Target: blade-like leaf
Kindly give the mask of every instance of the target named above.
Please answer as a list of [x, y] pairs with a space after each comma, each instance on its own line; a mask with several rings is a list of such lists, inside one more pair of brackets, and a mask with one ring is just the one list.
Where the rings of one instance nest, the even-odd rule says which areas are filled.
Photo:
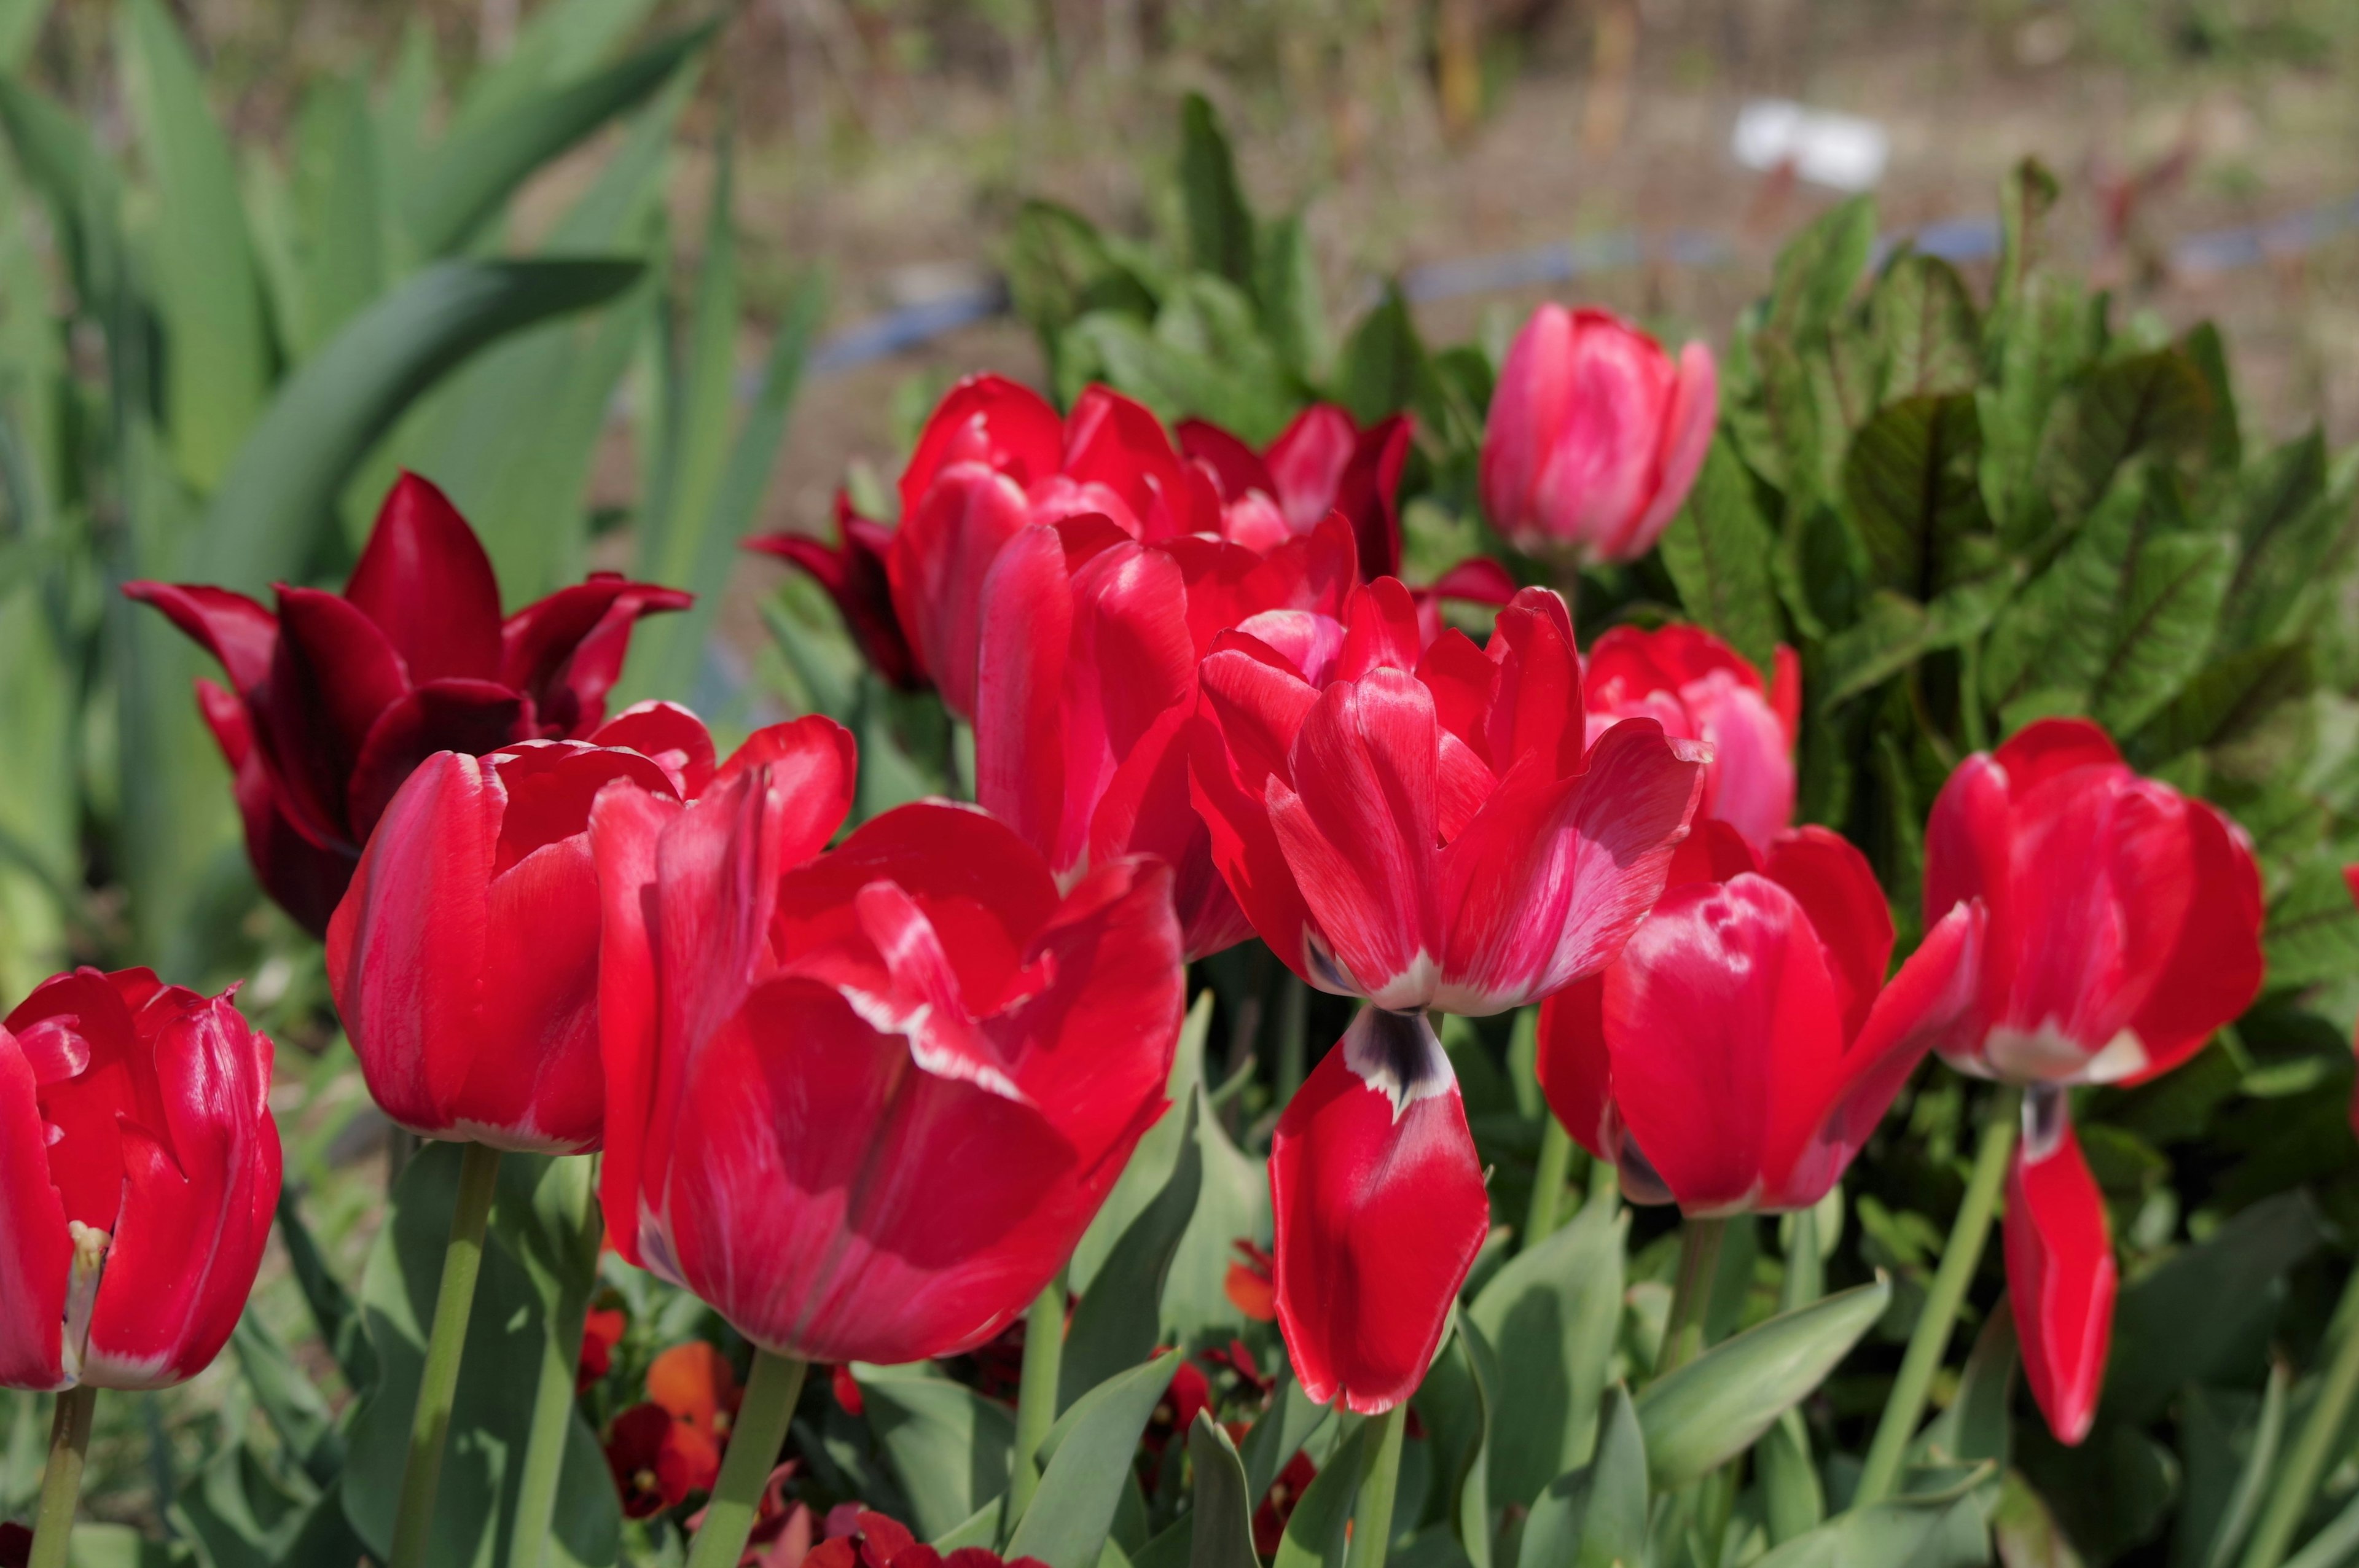
[[1033, 1500], [1016, 1527], [1006, 1553], [1009, 1559], [1033, 1556], [1052, 1568], [1094, 1568], [1113, 1525], [1140, 1436], [1182, 1358], [1172, 1351], [1102, 1384], [1064, 1413], [1043, 1444], [1047, 1465]]
[[1599, 1429], [1598, 1412], [1622, 1319], [1626, 1212], [1610, 1212], [1606, 1206], [1585, 1206], [1572, 1222], [1507, 1262], [1476, 1297], [1468, 1313], [1510, 1373], [1490, 1413], [1491, 1448], [1488, 1500], [1493, 1506], [1528, 1506], [1557, 1476], [1588, 1463]]
[[1253, 1540], [1252, 1519], [1256, 1505], [1239, 1454], [1224, 1431], [1205, 1412], [1200, 1412], [1189, 1435], [1189, 1450], [1193, 1471], [1193, 1528], [1189, 1568], [1258, 1568]]
[[451, 262], [424, 270], [356, 319], [285, 385], [244, 448], [205, 516], [187, 575], [250, 592], [301, 572], [342, 483], [374, 442], [420, 392], [484, 345], [527, 325], [606, 300], [631, 284], [641, 269], [632, 262], [570, 260], [544, 262]]
[[1974, 400], [1969, 395], [1917, 395], [1894, 403], [1872, 418], [1852, 443], [1843, 470], [1844, 496], [1876, 574], [1882, 584], [1925, 601], [1951, 585], [1963, 538], [1988, 526], [1975, 474], [1981, 436]]
[[866, 1411], [866, 1420], [914, 1512], [910, 1524], [920, 1537], [934, 1540], [956, 1530], [1006, 1489], [1014, 1435], [1014, 1417], [1007, 1408], [926, 1368], [859, 1367], [853, 1368]]
[[1347, 1530], [1358, 1495], [1364, 1447], [1370, 1429], [1364, 1423], [1355, 1426], [1331, 1452], [1318, 1474], [1297, 1502], [1272, 1563], [1272, 1568], [1342, 1568], [1345, 1561]]
[[1661, 556], [1690, 618], [1728, 643], [1767, 673], [1770, 668], [1782, 627], [1771, 570], [1777, 543], [1755, 502], [1751, 481], [1725, 436], [1714, 438], [1690, 497], [1660, 538]]
[[1061, 1411], [1102, 1384], [1151, 1356], [1158, 1344], [1162, 1301], [1171, 1265], [1197, 1206], [1204, 1164], [1195, 1136], [1199, 1106], [1192, 1097], [1186, 1106], [1180, 1156], [1159, 1195], [1125, 1229], [1071, 1314], [1060, 1365], [1058, 1408]]
[[1254, 221], [1240, 190], [1229, 142], [1208, 99], [1190, 92], [1182, 103], [1180, 180], [1187, 223], [1190, 259], [1195, 269], [1214, 274], [1245, 289], [1253, 289], [1256, 280], [1256, 248]]
[[1667, 1488], [1698, 1479], [1748, 1447], [1783, 1412], [1815, 1390], [1885, 1310], [1892, 1287], [1881, 1278], [1745, 1330], [1649, 1385], [1637, 1398], [1637, 1412], [1645, 1429], [1650, 1471], [1657, 1487]]
[[1782, 249], [1774, 265], [1766, 326], [1799, 344], [1826, 330], [1850, 298], [1865, 272], [1875, 236], [1876, 215], [1873, 199], [1864, 195], [1848, 200], [1814, 221]]

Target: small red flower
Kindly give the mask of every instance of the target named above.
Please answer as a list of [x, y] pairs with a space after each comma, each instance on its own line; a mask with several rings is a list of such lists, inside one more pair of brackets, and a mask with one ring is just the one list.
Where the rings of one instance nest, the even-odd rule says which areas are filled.
[[832, 1368], [831, 1376], [832, 1390], [839, 1406], [848, 1414], [857, 1417], [864, 1416], [864, 1399], [848, 1366], [839, 1364]]
[[612, 1368], [614, 1352], [625, 1334], [627, 1324], [626, 1313], [619, 1309], [590, 1311], [585, 1316], [584, 1332], [578, 1362], [577, 1392], [584, 1391], [608, 1375]]
[[33, 1539], [31, 1531], [21, 1524], [0, 1522], [0, 1568], [27, 1568]]
[[[1245, 1385], [1258, 1394], [1266, 1395], [1274, 1384], [1275, 1379], [1262, 1372], [1251, 1349], [1242, 1338], [1233, 1338], [1228, 1346], [1206, 1352], [1203, 1358], [1212, 1365], [1226, 1368], [1236, 1375]], [[1271, 1293], [1271, 1309], [1274, 1315], [1274, 1284], [1268, 1284], [1265, 1274], [1265, 1284]], [[1249, 1247], [1251, 1243], [1240, 1243], [1241, 1247]], [[1233, 1271], [1240, 1266], [1233, 1265]]]
[[1175, 1439], [1184, 1441], [1198, 1414], [1212, 1406], [1210, 1380], [1192, 1362], [1183, 1361], [1176, 1369], [1165, 1395], [1151, 1413], [1141, 1441], [1148, 1454], [1158, 1460]]
[[605, 1446], [607, 1458], [628, 1518], [646, 1519], [677, 1506], [692, 1491], [708, 1489], [717, 1476], [720, 1458], [708, 1441], [658, 1404], [642, 1403], [622, 1412], [612, 1423]]
[[1231, 1303], [1247, 1317], [1256, 1322], [1274, 1322], [1277, 1316], [1274, 1259], [1270, 1253], [1248, 1238], [1239, 1238], [1232, 1244], [1242, 1260], [1231, 1263], [1224, 1282], [1224, 1292]]
[[713, 1346], [704, 1341], [693, 1341], [664, 1350], [651, 1364], [647, 1379], [649, 1399], [683, 1424], [696, 1431], [718, 1451], [723, 1448], [744, 1395], [729, 1361]]
[[1252, 1524], [1256, 1552], [1265, 1560], [1276, 1557], [1287, 1525], [1300, 1497], [1319, 1472], [1307, 1454], [1298, 1453], [1280, 1473], [1256, 1511]]

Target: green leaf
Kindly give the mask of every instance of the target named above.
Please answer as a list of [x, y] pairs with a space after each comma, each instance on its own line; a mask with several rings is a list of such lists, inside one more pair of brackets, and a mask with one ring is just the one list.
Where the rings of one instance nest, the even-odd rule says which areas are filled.
[[451, 135], [465, 134], [523, 102], [587, 75], [635, 30], [654, 8], [654, 0], [558, 0], [533, 8], [503, 56], [475, 70], [466, 83], [450, 128]]
[[1823, 372], [1823, 348], [1806, 348], [1784, 333], [1765, 330], [1753, 340], [1752, 348], [1761, 371], [1762, 418], [1777, 472], [1770, 476], [1785, 488], [1789, 513], [1833, 499], [1840, 490], [1842, 468], [1850, 433], [1832, 397], [1832, 382]]
[[2213, 657], [2128, 742], [2130, 752], [2142, 767], [2154, 767], [2196, 749], [2230, 744], [2254, 732], [2284, 704], [2308, 696], [2316, 682], [2308, 642], [2266, 643]]
[[1920, 600], [1930, 600], [1954, 580], [1964, 539], [1989, 525], [1974, 474], [1981, 433], [1975, 404], [1970, 395], [1913, 395], [1885, 407], [1864, 426], [1851, 444], [1842, 472], [1844, 496], [1878, 580]]
[[1984, 339], [1993, 364], [1993, 383], [1976, 390], [1984, 442], [1979, 478], [1988, 512], [2011, 545], [2020, 546], [2041, 535], [2049, 522], [2049, 502], [2037, 482], [2036, 459], [2062, 394], [2095, 350], [2093, 317], [2078, 277], [2038, 271], [2030, 276], [2022, 294], [2003, 310], [1995, 308]]
[[1193, 1472], [1193, 1526], [1189, 1568], [1257, 1568], [1252, 1523], [1256, 1499], [1235, 1446], [1208, 1411], [1200, 1411], [1189, 1434], [1189, 1452]]
[[1250, 291], [1256, 285], [1256, 259], [1254, 221], [1240, 190], [1229, 142], [1210, 103], [1201, 92], [1189, 92], [1181, 106], [1181, 148], [1179, 174], [1191, 265]]
[[509, 107], [471, 128], [455, 129], [427, 160], [406, 201], [408, 232], [419, 255], [436, 257], [464, 248], [527, 178], [606, 123], [652, 96], [679, 65], [712, 39], [717, 25], [710, 23], [673, 34], [596, 75]]
[[1881, 281], [1870, 301], [1875, 333], [1885, 359], [1881, 397], [1887, 402], [1921, 397], [1972, 394], [1980, 381], [1982, 352], [1979, 320], [1965, 285], [1953, 267], [1939, 258], [1912, 253], [1898, 259]]
[[1489, 1488], [1493, 1433], [1501, 1382], [1495, 1354], [1462, 1303], [1453, 1315], [1453, 1328], [1415, 1397], [1415, 1408], [1426, 1427], [1435, 1472], [1447, 1484], [1447, 1505], [1440, 1511], [1456, 1525], [1462, 1548], [1475, 1568], [1489, 1568], [1493, 1560]]
[[2140, 1429], [2101, 1418], [2096, 1426], [2077, 1448], [2058, 1444], [2040, 1422], [2027, 1423], [2018, 1465], [2051, 1519], [2040, 1520], [2018, 1500], [2019, 1519], [2002, 1522], [1999, 1529], [2016, 1537], [2008, 1545], [2031, 1544], [2044, 1536], [2058, 1538], [2093, 1563], [2109, 1563], [2133, 1547], [2152, 1540], [2168, 1519], [2177, 1488], [2176, 1467], [2169, 1452]]
[[2299, 866], [2285, 892], [2271, 904], [2262, 935], [2269, 989], [2298, 988], [2343, 979], [2359, 972], [2359, 909], [2343, 877], [2339, 857], [2330, 850], [2312, 855]]
[[639, 276], [636, 262], [572, 260], [537, 262], [451, 262], [427, 268], [361, 315], [286, 384], [243, 449], [208, 511], [185, 575], [250, 592], [301, 573], [342, 483], [376, 439], [419, 394], [484, 345], [528, 325], [611, 298]]
[[1182, 1358], [1175, 1350], [1102, 1384], [1063, 1413], [1042, 1445], [1048, 1462], [1035, 1497], [1013, 1532], [1005, 1556], [1038, 1558], [1050, 1568], [1094, 1568], [1114, 1519], [1141, 1434]]
[[14, 72], [21, 70], [52, 7], [53, 0], [7, 0], [0, 5], [0, 70]]
[[303, 224], [300, 329], [288, 346], [297, 363], [317, 351], [347, 322], [380, 295], [386, 284], [387, 214], [376, 136], [364, 81], [323, 81], [308, 97], [299, 124], [295, 200]]
[[1932, 652], [1963, 644], [1987, 628], [2008, 583], [2004, 576], [1955, 587], [1927, 606], [1888, 589], [1876, 589], [1869, 598], [1858, 622], [1830, 639], [1825, 647], [1822, 670], [1805, 685], [1823, 706], [1840, 703], [1873, 688]]
[[2256, 1517], [2276, 1470], [2286, 1424], [2289, 1376], [2285, 1363], [2274, 1362], [2261, 1400], [2191, 1383], [2180, 1394], [2179, 1419], [2184, 1478], [2179, 1524], [2172, 1533], [2172, 1568], [2231, 1568]]
[[1972, 1465], [1987, 1459], [2003, 1465], [2009, 1459], [2011, 1436], [2009, 1408], [2018, 1360], [2018, 1344], [2011, 1312], [2004, 1304], [1986, 1319], [1970, 1351], [1952, 1400], [1928, 1424], [1912, 1445], [1912, 1461], [1925, 1466]]
[[1994, 285], [1994, 316], [2011, 310], [2022, 297], [2040, 258], [2043, 221], [2058, 199], [2060, 189], [2054, 176], [2035, 157], [2026, 157], [2012, 168], [2003, 182], [2000, 204], [2001, 252]]
[[[508, 1153], [503, 1160], [452, 1416], [428, 1560], [435, 1563], [509, 1563], [510, 1532], [547, 1338], [566, 1294], [595, 1271], [598, 1241], [589, 1195], [589, 1162]], [[403, 1172], [364, 1275], [360, 1300], [382, 1375], [353, 1417], [342, 1493], [348, 1519], [380, 1560], [392, 1533], [400, 1479], [457, 1189], [460, 1145], [429, 1143]], [[578, 1414], [571, 1421], [545, 1563], [603, 1568], [618, 1560], [622, 1520], [614, 1482], [596, 1437]]]
[[867, 1411], [865, 1419], [913, 1510], [912, 1529], [929, 1541], [951, 1533], [1006, 1489], [1015, 1424], [1010, 1409], [934, 1372], [930, 1368], [879, 1368], [862, 1364], [853, 1368]]
[[288, 1451], [315, 1484], [330, 1484], [344, 1462], [344, 1442], [326, 1399], [290, 1357], [285, 1345], [248, 1304], [232, 1336], [232, 1347], [249, 1390]]
[[2117, 470], [2133, 457], [2146, 453], [2171, 462], [2206, 451], [2218, 413], [2211, 389], [2194, 362], [2181, 349], [2167, 348], [2105, 362], [2087, 376], [2051, 426], [2038, 460], [2056, 514], [2068, 520], [2083, 516], [2106, 491]]
[[1281, 1369], [1268, 1409], [1256, 1421], [1246, 1433], [1241, 1454], [1246, 1476], [1246, 1493], [1256, 1503], [1266, 1497], [1278, 1476], [1330, 1416], [1329, 1408], [1312, 1401], [1288, 1368]]
[[64, 238], [75, 291], [86, 309], [114, 309], [118, 292], [125, 288], [125, 245], [121, 228], [124, 191], [120, 172], [96, 144], [82, 119], [10, 76], [0, 74], [0, 117], [27, 175], [43, 195]]
[[1346, 1531], [1357, 1498], [1368, 1427], [1363, 1423], [1354, 1426], [1332, 1450], [1310, 1486], [1306, 1487], [1287, 1524], [1270, 1568], [1343, 1568], [1346, 1556]]
[[340, 1281], [333, 1274], [300, 1212], [300, 1190], [290, 1182], [282, 1187], [277, 1208], [277, 1233], [288, 1257], [290, 1268], [309, 1306], [321, 1341], [329, 1350], [349, 1386], [364, 1390], [375, 1379], [375, 1357], [356, 1306]]
[[1891, 1295], [1889, 1281], [1880, 1278], [1742, 1332], [1649, 1385], [1637, 1398], [1637, 1413], [1646, 1431], [1650, 1471], [1657, 1487], [1668, 1489], [1699, 1478], [1750, 1446], [1778, 1415], [1814, 1390], [1882, 1314]]
[[1766, 1524], [1771, 1546], [1779, 1546], [1818, 1528], [1825, 1519], [1825, 1498], [1819, 1474], [1812, 1461], [1809, 1432], [1798, 1411], [1788, 1410], [1765, 1433], [1755, 1450], [1755, 1464], [1762, 1492]]
[[1690, 618], [1730, 643], [1766, 673], [1770, 671], [1782, 628], [1771, 568], [1777, 544], [1755, 503], [1752, 484], [1726, 436], [1715, 437], [1690, 496], [1660, 538], [1661, 557]]
[[1063, 384], [1063, 368], [1054, 362], [1065, 330], [1085, 314], [1099, 310], [1148, 323], [1157, 310], [1158, 293], [1154, 284], [1128, 266], [1106, 236], [1079, 213], [1054, 202], [1033, 199], [1020, 208], [1010, 228], [1004, 264], [1015, 312], [1033, 329], [1051, 361], [1051, 384]]
[[1064, 1411], [1103, 1383], [1152, 1356], [1160, 1339], [1161, 1304], [1173, 1261], [1196, 1209], [1203, 1174], [1202, 1153], [1195, 1137], [1201, 1102], [1192, 1096], [1186, 1104], [1178, 1159], [1159, 1195], [1130, 1223], [1097, 1271], [1071, 1318], [1060, 1364], [1058, 1409]]
[[1622, 1319], [1626, 1214], [1585, 1205], [1572, 1222], [1508, 1261], [1477, 1295], [1468, 1314], [1513, 1376], [1504, 1382], [1489, 1412], [1490, 1442], [1488, 1499], [1493, 1506], [1527, 1507], [1556, 1476], [1588, 1462], [1599, 1431], [1598, 1412]]
[[2234, 1216], [2205, 1241], [2185, 1249], [2121, 1292], [2101, 1415], [2107, 1420], [2140, 1424], [2160, 1413], [2187, 1381], [2244, 1387], [2259, 1379], [2272, 1327], [2285, 1299], [2284, 1274], [2320, 1247], [2322, 1238], [2317, 1209], [2306, 1193], [2296, 1191], [2265, 1200]]
[[1647, 1557], [1649, 1498], [1646, 1446], [1634, 1404], [1625, 1388], [1614, 1387], [1589, 1442], [1595, 1459], [1556, 1478], [1538, 1494], [1525, 1522], [1519, 1546], [1519, 1562], [1576, 1568], [1640, 1568]]
[[1985, 1498], [1973, 1491], [1935, 1504], [1896, 1499], [1849, 1511], [1830, 1522], [1784, 1542], [1756, 1562], [1755, 1568], [1979, 1568], [1989, 1560]]
[[1266, 224], [1260, 232], [1254, 294], [1261, 323], [1280, 363], [1297, 379], [1309, 384], [1323, 375], [1329, 350], [1325, 308], [1315, 258], [1300, 217], [1292, 214]]
[[2241, 552], [2222, 613], [2222, 639], [2231, 649], [2295, 637], [2321, 611], [2331, 608], [2339, 557], [2349, 540], [2359, 468], [2341, 464], [2332, 473], [2323, 439], [2314, 431], [2267, 454], [2239, 477], [2231, 512]]
[[228, 139], [206, 106], [202, 76], [161, 0], [129, 0], [120, 16], [126, 99], [139, 128], [142, 152], [157, 187], [154, 285], [168, 335], [165, 396], [173, 456], [183, 476], [201, 492], [221, 485], [268, 394], [270, 375], [261, 287], [246, 233], [234, 157]]
[[1424, 349], [1398, 284], [1388, 285], [1383, 300], [1356, 324], [1344, 345], [1336, 373], [1334, 395], [1364, 427], [1420, 401], [1430, 376]]
[[1766, 326], [1793, 341], [1803, 342], [1830, 329], [1864, 275], [1875, 237], [1876, 215], [1873, 198], [1864, 195], [1849, 199], [1815, 220], [1783, 248], [1774, 265]]

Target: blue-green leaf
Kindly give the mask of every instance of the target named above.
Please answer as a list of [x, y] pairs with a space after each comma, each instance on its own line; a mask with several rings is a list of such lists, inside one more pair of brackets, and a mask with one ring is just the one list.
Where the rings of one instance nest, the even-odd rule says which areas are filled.
[[1114, 1520], [1140, 1437], [1181, 1358], [1173, 1351], [1102, 1384], [1065, 1412], [1041, 1445], [1048, 1461], [1037, 1493], [1013, 1532], [1006, 1556], [1037, 1558], [1051, 1568], [1094, 1568]]

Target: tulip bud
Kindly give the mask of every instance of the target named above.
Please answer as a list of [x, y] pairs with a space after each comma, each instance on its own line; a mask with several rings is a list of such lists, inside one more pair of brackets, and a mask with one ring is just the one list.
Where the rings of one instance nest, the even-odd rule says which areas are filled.
[[1549, 305], [1537, 310], [1510, 346], [1490, 407], [1480, 460], [1480, 490], [1491, 523], [1522, 552], [1582, 563], [1632, 561], [1650, 549], [1684, 499], [1704, 459], [1717, 412], [1716, 371], [1709, 348], [1690, 341], [1674, 361], [1654, 339], [1606, 311]]
[[1798, 733], [1800, 698], [1799, 664], [1791, 648], [1777, 648], [1774, 681], [1766, 687], [1756, 666], [1719, 639], [1695, 626], [1674, 623], [1651, 632], [1629, 625], [1612, 627], [1592, 647], [1587, 664], [1586, 706], [1593, 723], [1640, 717], [1656, 719], [1669, 736], [1703, 741], [1712, 748], [1697, 818], [1727, 821], [1760, 853], [1791, 822], [1797, 788], [1793, 752]]

